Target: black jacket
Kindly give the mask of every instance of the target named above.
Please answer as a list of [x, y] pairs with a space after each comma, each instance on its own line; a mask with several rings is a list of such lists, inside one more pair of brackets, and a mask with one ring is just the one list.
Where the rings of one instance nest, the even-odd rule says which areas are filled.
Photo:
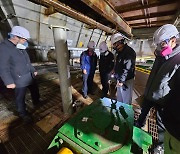
[[17, 49], [15, 45], [11, 42], [9, 40], [5, 40], [1, 43], [0, 44], [0, 75], [5, 85], [14, 84], [12, 83], [16, 84], [17, 89], [18, 88], [21, 87], [25, 87], [31, 84], [33, 80], [32, 74], [33, 74], [35, 70], [33, 66], [31, 65], [29, 57], [26, 51], [27, 50], [21, 50]]
[[99, 66], [99, 70], [101, 74], [109, 74], [112, 70], [114, 67], [114, 56], [111, 52], [107, 51], [106, 52], [100, 55]]
[[115, 76], [119, 82], [124, 82], [128, 80], [133, 79], [135, 75], [135, 66], [136, 54], [134, 50], [126, 44], [125, 43], [123, 50], [119, 52], [120, 51], [116, 51], [116, 58], [115, 67], [114, 72], [115, 70]]
[[169, 54], [171, 55], [165, 57], [165, 60], [162, 64], [161, 59], [157, 58], [156, 59], [153, 65], [153, 67], [147, 83], [145, 93], [145, 97], [148, 101], [146, 102], [152, 102], [151, 105], [155, 104], [156, 109], [157, 108], [162, 108], [163, 113], [162, 116], [162, 121], [169, 133], [179, 140], [180, 140], [180, 47], [178, 44], [173, 50], [172, 54]]

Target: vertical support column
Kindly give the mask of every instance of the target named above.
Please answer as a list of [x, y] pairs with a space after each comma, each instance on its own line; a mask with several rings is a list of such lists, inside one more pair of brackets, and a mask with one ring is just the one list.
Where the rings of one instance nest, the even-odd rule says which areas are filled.
[[101, 38], [103, 31], [101, 31], [99, 38], [96, 44], [96, 48], [97, 47]]
[[143, 42], [145, 42], [141, 40], [140, 42], [140, 46], [139, 55], [141, 58], [143, 55], [143, 50], [142, 52]]
[[78, 37], [76, 45], [77, 48], [78, 46], [78, 45], [80, 37], [83, 27], [83, 23], [82, 22], [81, 26]]
[[55, 47], [57, 58], [58, 71], [59, 75], [60, 83], [61, 96], [62, 98], [63, 112], [66, 114], [72, 114], [72, 93], [70, 79], [70, 73], [69, 58], [69, 54], [67, 46], [67, 36], [66, 31], [68, 30], [64, 27], [52, 27], [53, 32], [54, 36]]

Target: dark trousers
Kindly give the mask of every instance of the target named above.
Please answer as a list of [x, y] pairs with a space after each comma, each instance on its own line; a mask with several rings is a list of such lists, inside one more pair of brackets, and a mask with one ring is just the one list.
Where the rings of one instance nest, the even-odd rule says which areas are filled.
[[32, 85], [27, 86], [27, 87], [15, 88], [15, 100], [18, 112], [19, 112], [20, 116], [22, 116], [22, 117], [27, 115], [25, 100], [25, 97], [27, 88], [30, 90], [31, 95], [33, 103], [35, 106], [39, 101], [39, 96], [40, 98], [38, 86], [36, 82], [34, 81]]
[[91, 93], [93, 89], [93, 83], [94, 73], [89, 73], [91, 74], [83, 74], [83, 86], [82, 91], [85, 96], [87, 96], [88, 92], [90, 92]]
[[101, 73], [100, 71], [100, 75], [102, 87], [103, 96], [107, 96], [108, 91], [109, 89], [108, 78], [108, 74], [106, 73]]

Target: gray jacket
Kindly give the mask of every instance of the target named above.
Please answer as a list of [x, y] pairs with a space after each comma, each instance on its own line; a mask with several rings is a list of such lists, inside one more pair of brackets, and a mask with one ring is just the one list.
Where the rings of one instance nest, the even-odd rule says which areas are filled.
[[11, 42], [9, 40], [5, 40], [1, 43], [0, 44], [0, 76], [3, 81], [5, 85], [11, 84], [15, 83], [17, 88], [21, 87], [25, 87], [31, 84], [33, 80], [33, 76], [32, 76], [35, 70], [33, 66], [32, 66], [28, 55], [26, 51], [27, 50], [21, 50], [17, 49], [15, 45]]
[[150, 102], [154, 102], [155, 104], [163, 109], [163, 115], [162, 119], [165, 126], [168, 131], [175, 137], [180, 140], [180, 47], [178, 44], [173, 50], [172, 54], [169, 54], [171, 55], [165, 57], [165, 61], [164, 62], [160, 64], [159, 60], [157, 57], [154, 64], [150, 75], [148, 80], [145, 92], [145, 98]]

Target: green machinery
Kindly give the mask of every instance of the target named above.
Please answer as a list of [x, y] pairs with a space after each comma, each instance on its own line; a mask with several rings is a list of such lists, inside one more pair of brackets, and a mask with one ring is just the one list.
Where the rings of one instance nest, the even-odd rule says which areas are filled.
[[132, 151], [134, 144], [139, 146], [142, 150], [140, 151], [146, 151], [152, 143], [152, 137], [148, 134], [138, 128], [133, 126], [134, 122], [134, 112], [131, 105], [129, 105], [106, 98], [97, 100], [90, 105], [85, 107], [68, 121], [62, 126], [48, 148], [48, 151], [57, 151], [64, 147], [68, 147], [74, 153], [84, 153], [82, 154], [91, 153], [96, 154], [107, 153], [120, 154], [124, 154], [137, 153]]

